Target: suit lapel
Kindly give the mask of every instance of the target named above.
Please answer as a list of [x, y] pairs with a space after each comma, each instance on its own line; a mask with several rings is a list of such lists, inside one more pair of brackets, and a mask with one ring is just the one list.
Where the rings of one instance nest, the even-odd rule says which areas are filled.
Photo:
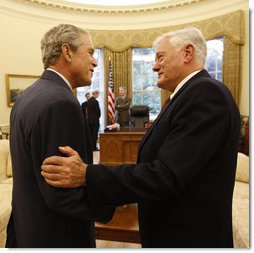
[[[161, 112], [153, 123], [151, 127], [147, 132], [143, 138], [140, 144], [139, 149], [139, 154], [144, 144], [152, 132], [155, 127], [158, 123], [165, 113], [165, 112], [169, 110], [171, 104], [177, 99], [184, 89], [190, 85], [193, 81], [194, 80], [201, 77], [210, 77], [209, 73], [204, 69], [203, 69], [187, 81], [181, 88], [173, 97]], [[139, 160], [139, 156], [138, 154], [138, 158]]]

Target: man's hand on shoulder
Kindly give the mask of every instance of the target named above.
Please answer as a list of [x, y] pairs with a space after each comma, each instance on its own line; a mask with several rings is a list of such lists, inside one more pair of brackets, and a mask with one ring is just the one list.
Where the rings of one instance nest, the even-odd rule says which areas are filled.
[[53, 156], [46, 158], [43, 162], [42, 167], [41, 165], [42, 170], [41, 174], [45, 179], [48, 184], [55, 187], [64, 188], [73, 188], [82, 186], [86, 186], [86, 176], [87, 164], [84, 163], [77, 152], [70, 147], [66, 146], [67, 147], [59, 147], [60, 152], [64, 153], [68, 157]]

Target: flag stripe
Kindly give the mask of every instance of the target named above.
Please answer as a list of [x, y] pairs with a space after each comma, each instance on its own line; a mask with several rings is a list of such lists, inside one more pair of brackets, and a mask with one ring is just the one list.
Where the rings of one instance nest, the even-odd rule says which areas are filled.
[[109, 75], [108, 92], [108, 115], [112, 122], [112, 124], [115, 120], [115, 102], [114, 91], [114, 87], [112, 73], [112, 66], [110, 61], [109, 68]]

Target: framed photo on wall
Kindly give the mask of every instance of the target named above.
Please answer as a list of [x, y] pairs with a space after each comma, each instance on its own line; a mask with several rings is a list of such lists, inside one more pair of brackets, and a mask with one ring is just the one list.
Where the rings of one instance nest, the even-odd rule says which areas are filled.
[[18, 95], [23, 92], [26, 88], [33, 84], [34, 82], [40, 78], [40, 76], [34, 75], [24, 75], [10, 74], [6, 74], [6, 83], [7, 101], [7, 105], [8, 107], [12, 107], [14, 104]]

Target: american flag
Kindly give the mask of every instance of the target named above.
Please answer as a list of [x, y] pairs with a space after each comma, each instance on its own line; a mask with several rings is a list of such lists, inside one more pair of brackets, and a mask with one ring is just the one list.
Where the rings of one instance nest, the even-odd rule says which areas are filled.
[[114, 91], [114, 87], [112, 73], [112, 67], [111, 62], [110, 60], [109, 67], [109, 75], [108, 92], [108, 115], [111, 121], [111, 123], [115, 123], [115, 102]]

